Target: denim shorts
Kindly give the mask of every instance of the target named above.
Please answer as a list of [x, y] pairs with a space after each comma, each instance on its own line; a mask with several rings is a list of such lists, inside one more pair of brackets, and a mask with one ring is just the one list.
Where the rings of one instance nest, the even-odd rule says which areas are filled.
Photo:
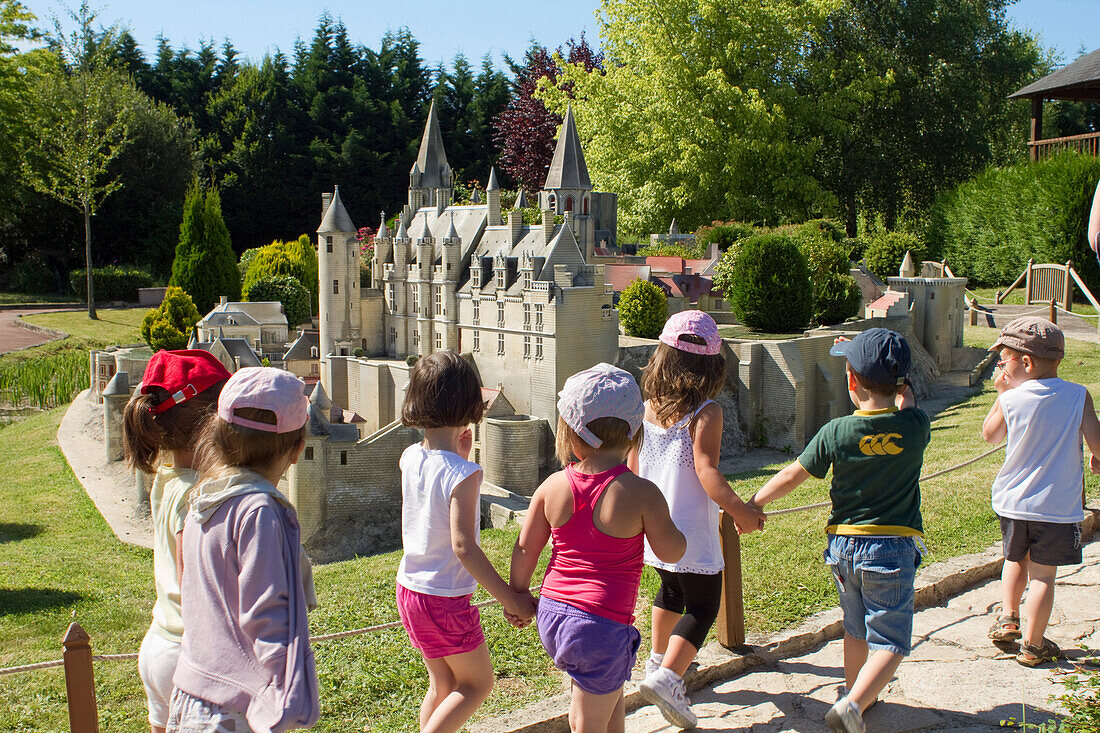
[[870, 650], [886, 650], [906, 656], [910, 653], [914, 608], [915, 571], [921, 560], [914, 537], [883, 537], [836, 535], [831, 533], [824, 556], [838, 590], [845, 631], [851, 636], [866, 641]]
[[538, 604], [536, 624], [544, 647], [557, 668], [569, 675], [577, 686], [588, 693], [602, 695], [617, 692], [630, 677], [640, 642], [640, 635], [635, 627], [596, 615], [555, 599], [540, 597]]

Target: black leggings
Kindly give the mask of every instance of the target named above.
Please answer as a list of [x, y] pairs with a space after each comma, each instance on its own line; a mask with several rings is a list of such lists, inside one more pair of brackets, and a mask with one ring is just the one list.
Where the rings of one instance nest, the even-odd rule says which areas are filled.
[[717, 617], [721, 597], [722, 573], [710, 574], [680, 573], [655, 568], [662, 582], [653, 603], [654, 607], [682, 615], [671, 634], [684, 638], [697, 649], [701, 648]]

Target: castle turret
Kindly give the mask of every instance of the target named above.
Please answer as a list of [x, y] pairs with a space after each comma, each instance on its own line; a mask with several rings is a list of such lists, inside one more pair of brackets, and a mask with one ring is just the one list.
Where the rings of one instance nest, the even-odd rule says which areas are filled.
[[372, 286], [377, 289], [382, 289], [384, 278], [384, 265], [393, 261], [393, 243], [391, 234], [385, 224], [385, 213], [381, 212], [381, 223], [374, 238], [374, 249], [372, 257]]
[[453, 193], [453, 178], [451, 168], [448, 164], [440, 130], [440, 126], [433, 99], [429, 112], [418, 153], [417, 159], [410, 172], [409, 205], [413, 212], [424, 206], [435, 206], [439, 214], [450, 204]]
[[438, 287], [442, 287], [442, 310], [436, 316], [442, 337], [441, 348], [446, 349], [460, 350], [457, 321], [458, 309], [456, 292], [459, 272], [461, 241], [454, 224], [454, 219], [452, 214], [447, 233], [442, 240], [442, 264], [439, 278], [441, 282]]
[[488, 212], [487, 213], [487, 226], [499, 226], [503, 224], [501, 209], [501, 192], [494, 166], [490, 172], [488, 183], [486, 191]]
[[107, 462], [116, 462], [123, 460], [123, 412], [130, 395], [129, 380], [128, 375], [124, 370], [115, 373], [102, 392], [104, 423], [104, 440]]
[[572, 111], [570, 105], [564, 118], [543, 190], [540, 194], [540, 208], [552, 210], [556, 214], [573, 214], [582, 220], [573, 223], [573, 230], [578, 239], [578, 244], [588, 259], [591, 255], [594, 247], [594, 223], [591, 219], [592, 186]]
[[404, 222], [401, 221], [395, 234], [392, 241], [392, 247], [394, 263], [394, 274], [404, 280], [407, 275], [407, 269], [410, 256], [410, 246], [411, 242]]
[[431, 354], [433, 350], [432, 335], [432, 285], [431, 280], [434, 257], [434, 240], [425, 217], [421, 231], [416, 238], [416, 252], [417, 262], [410, 279], [414, 284], [416, 316], [416, 352], [421, 356]]
[[320, 326], [319, 338], [322, 356], [333, 354], [349, 354], [361, 339], [360, 299], [358, 282], [360, 261], [357, 232], [340, 198], [338, 187], [336, 187], [318, 231], [319, 302]]

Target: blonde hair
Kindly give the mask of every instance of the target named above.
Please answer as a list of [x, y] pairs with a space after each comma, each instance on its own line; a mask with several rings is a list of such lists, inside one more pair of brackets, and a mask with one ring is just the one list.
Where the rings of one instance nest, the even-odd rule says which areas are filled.
[[[624, 459], [630, 450], [641, 447], [644, 431], [639, 427], [634, 436], [630, 437], [630, 425], [624, 420], [614, 417], [600, 417], [588, 423], [584, 426], [603, 442], [598, 449], [593, 447], [593, 450], [606, 450], [619, 452]], [[573, 440], [587, 444], [560, 415], [555, 439], [556, 455], [563, 466], [569, 464], [575, 456], [573, 449]]]
[[[725, 358], [721, 353], [712, 355], [697, 354], [674, 348], [662, 342], [657, 347], [643, 371], [642, 392], [650, 402], [660, 424], [667, 425], [689, 413], [705, 401], [714, 397], [724, 386], [726, 374]], [[679, 339], [693, 343], [701, 338], [685, 333]]]
[[[207, 421], [198, 442], [195, 462], [200, 474], [200, 481], [211, 478], [222, 469], [237, 467], [253, 470], [262, 470], [281, 459], [300, 445], [306, 437], [306, 424], [294, 431], [278, 433], [249, 428], [227, 422], [219, 417]], [[234, 414], [245, 419], [274, 425], [278, 422], [275, 414], [267, 409], [241, 407], [234, 410]]]

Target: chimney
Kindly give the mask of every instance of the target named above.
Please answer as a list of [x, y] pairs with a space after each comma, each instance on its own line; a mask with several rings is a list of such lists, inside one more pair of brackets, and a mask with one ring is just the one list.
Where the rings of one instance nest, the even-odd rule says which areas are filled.
[[228, 300], [227, 296], [223, 295], [222, 295], [219, 302], [221, 306], [226, 306], [228, 302]]
[[554, 223], [554, 213], [549, 210], [544, 210], [541, 212], [542, 216], [542, 222], [543, 238], [544, 244], [548, 244], [553, 237]]
[[522, 212], [514, 210], [508, 212], [508, 223], [510, 230], [510, 241], [513, 246], [518, 243], [522, 236], [522, 229], [523, 225]]
[[321, 193], [322, 201], [322, 206], [321, 217], [322, 221], [327, 212], [330, 205], [333, 197], [333, 193]]

